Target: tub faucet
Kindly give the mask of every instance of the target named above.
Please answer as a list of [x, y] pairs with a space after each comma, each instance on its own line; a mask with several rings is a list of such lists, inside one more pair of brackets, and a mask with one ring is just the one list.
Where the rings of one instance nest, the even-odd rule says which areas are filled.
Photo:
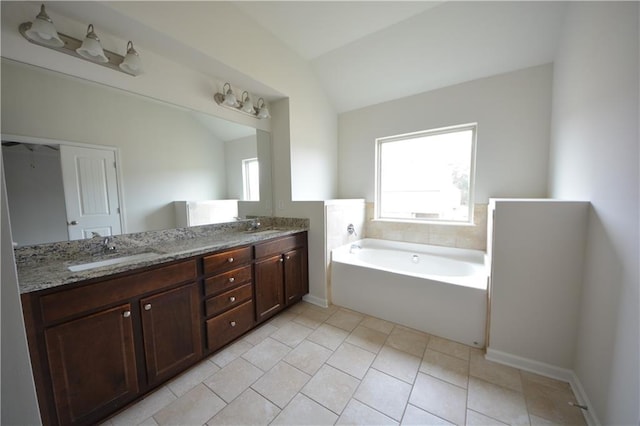
[[355, 250], [362, 249], [361, 245], [357, 244], [351, 244], [349, 252], [351, 255], [354, 251]]
[[357, 236], [357, 231], [356, 233], [355, 226], [353, 224], [349, 224], [347, 227], [347, 231], [349, 235], [352, 235]]

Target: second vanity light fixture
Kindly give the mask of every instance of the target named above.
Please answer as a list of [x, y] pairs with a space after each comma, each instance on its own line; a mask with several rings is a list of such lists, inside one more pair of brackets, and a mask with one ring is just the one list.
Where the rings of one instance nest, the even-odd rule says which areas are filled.
[[213, 96], [217, 104], [249, 115], [261, 119], [267, 119], [271, 117], [268, 109], [263, 98], [259, 98], [256, 106], [254, 106], [248, 92], [244, 90], [239, 102], [236, 97], [229, 83], [224, 83], [222, 93], [217, 93]]
[[39, 13], [33, 21], [20, 24], [19, 30], [23, 37], [32, 43], [113, 69], [134, 76], [139, 75], [143, 72], [139, 56], [133, 47], [133, 43], [129, 41], [127, 45], [127, 51], [124, 57], [116, 53], [103, 49], [92, 24], [88, 24], [87, 33], [83, 41], [79, 40], [67, 35], [57, 32], [50, 18], [46, 12], [43, 4]]

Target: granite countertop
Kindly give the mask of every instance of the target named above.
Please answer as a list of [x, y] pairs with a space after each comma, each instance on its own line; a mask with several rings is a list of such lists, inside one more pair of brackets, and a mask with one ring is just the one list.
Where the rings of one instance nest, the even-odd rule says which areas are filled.
[[[112, 242], [117, 250], [111, 253], [104, 253], [102, 246], [103, 238], [48, 244], [15, 249], [20, 293], [28, 293], [86, 280], [106, 277], [116, 274], [187, 258], [233, 247], [251, 244], [308, 230], [308, 220], [296, 219], [276, 222], [267, 220], [267, 224], [261, 219], [263, 226], [254, 232], [247, 231], [246, 223], [241, 224], [209, 225], [198, 227], [130, 234], [112, 237]], [[94, 262], [109, 261], [130, 256], [135, 257], [113, 264], [72, 272], [69, 267], [75, 265], [83, 265]]]

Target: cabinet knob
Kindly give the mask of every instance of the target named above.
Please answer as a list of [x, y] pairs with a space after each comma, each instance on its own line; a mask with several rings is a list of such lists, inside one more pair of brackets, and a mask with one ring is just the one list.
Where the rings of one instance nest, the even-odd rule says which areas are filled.
[[283, 262], [284, 260], [285, 259], [281, 258], [280, 257], [279, 262]]
[[144, 306], [144, 310], [147, 311], [151, 310], [151, 304], [145, 304]]
[[287, 255], [286, 258], [286, 260], [290, 260], [290, 256]]
[[232, 296], [230, 298], [229, 296], [229, 300], [230, 302], [234, 302], [236, 301], [236, 297]]
[[236, 280], [235, 279], [234, 277], [230, 277], [228, 281], [231, 283], [232, 283]]
[[236, 322], [235, 321], [231, 321], [230, 324], [231, 327], [235, 327], [236, 326]]
[[234, 258], [233, 257], [229, 257], [231, 258], [228, 258], [228, 262], [230, 263], [234, 262]]
[[129, 311], [124, 311], [123, 313], [123, 317], [125, 318], [129, 318], [131, 316], [131, 312]]

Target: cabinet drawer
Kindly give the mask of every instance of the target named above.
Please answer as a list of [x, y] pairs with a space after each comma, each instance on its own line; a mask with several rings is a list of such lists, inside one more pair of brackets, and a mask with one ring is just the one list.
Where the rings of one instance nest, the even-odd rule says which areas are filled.
[[206, 325], [208, 342], [208, 347], [211, 351], [217, 349], [249, 330], [254, 325], [253, 308], [253, 302], [249, 301], [227, 312], [206, 321]]
[[237, 249], [230, 250], [207, 256], [203, 258], [204, 266], [204, 273], [207, 274], [214, 273], [221, 269], [226, 269], [230, 267], [233, 267], [251, 262], [252, 258], [251, 246]]
[[276, 254], [280, 254], [298, 247], [306, 246], [306, 233], [301, 233], [258, 244], [255, 247], [255, 255], [256, 259]]
[[244, 267], [232, 270], [228, 272], [205, 279], [205, 295], [209, 296], [214, 294], [236, 286], [244, 282], [250, 281], [252, 277], [251, 270], [251, 264]]
[[43, 321], [47, 323], [59, 320], [77, 314], [91, 310], [153, 291], [159, 290], [182, 283], [195, 280], [197, 275], [196, 260], [190, 260], [133, 274], [123, 277], [104, 281], [68, 290], [64, 290], [41, 297], [40, 302]]
[[206, 301], [206, 316], [211, 316], [238, 305], [252, 298], [253, 287], [251, 283], [248, 283], [211, 298]]

